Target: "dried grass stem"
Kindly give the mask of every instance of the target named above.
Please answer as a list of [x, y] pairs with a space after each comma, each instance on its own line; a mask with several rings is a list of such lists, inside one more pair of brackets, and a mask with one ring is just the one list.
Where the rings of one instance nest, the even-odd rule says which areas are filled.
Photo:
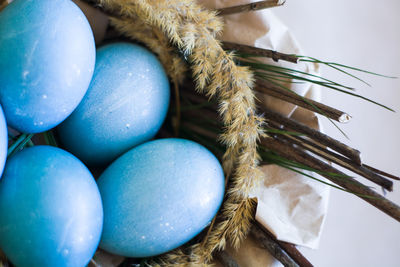
[[311, 111], [315, 112], [342, 123], [348, 122], [351, 118], [351, 116], [344, 112], [321, 103], [310, 99], [307, 99], [293, 92], [272, 84], [260, 80], [256, 82], [257, 86], [255, 88], [256, 91], [269, 95], [293, 104], [304, 108]]

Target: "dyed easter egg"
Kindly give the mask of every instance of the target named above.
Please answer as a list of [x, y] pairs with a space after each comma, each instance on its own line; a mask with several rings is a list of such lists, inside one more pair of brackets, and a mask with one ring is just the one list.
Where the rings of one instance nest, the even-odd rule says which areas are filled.
[[60, 138], [66, 149], [88, 164], [104, 164], [110, 162], [131, 148], [152, 138], [160, 128], [167, 114], [170, 93], [168, 79], [162, 66], [154, 54], [140, 46], [126, 43], [115, 43], [103, 47], [98, 50], [95, 70], [92, 81], [86, 95], [78, 107], [58, 129]]
[[0, 179], [1, 177], [6, 159], [7, 154], [8, 142], [8, 134], [7, 127], [3, 112], [1, 106], [0, 107]]
[[95, 180], [86, 167], [73, 155], [58, 148], [47, 146], [36, 146], [22, 150], [8, 159], [0, 185], [0, 247], [15, 266], [55, 266], [59, 267], [70, 266], [84, 266], [89, 262], [95, 251], [99, 242], [103, 223], [103, 213], [101, 199]]
[[95, 48], [93, 35], [89, 24], [86, 18], [79, 8], [70, 0], [13, 0], [0, 14], [0, 102], [3, 108], [8, 124], [21, 132], [34, 133], [42, 132], [54, 127], [63, 121], [77, 106], [86, 92], [93, 74], [95, 59]]
[[161, 139], [149, 142], [134, 148], [120, 157], [110, 165], [100, 177], [98, 183], [104, 209], [104, 224], [100, 247], [112, 253], [130, 257], [146, 257], [160, 254], [178, 247], [191, 239], [208, 225], [217, 212], [223, 199], [224, 191], [224, 176], [221, 165], [212, 153], [202, 146], [192, 141], [181, 139]]

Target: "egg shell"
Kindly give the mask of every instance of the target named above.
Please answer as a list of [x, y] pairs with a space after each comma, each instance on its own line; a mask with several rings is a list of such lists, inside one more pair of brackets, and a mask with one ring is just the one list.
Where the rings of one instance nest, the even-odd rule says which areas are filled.
[[202, 146], [192, 141], [181, 139], [161, 139], [142, 144], [126, 153], [111, 164], [99, 178], [98, 184], [104, 206], [104, 224], [100, 247], [108, 252], [129, 257], [146, 257], [160, 254], [178, 247], [191, 239], [208, 225], [217, 212], [222, 202], [224, 193], [224, 175], [221, 165], [212, 153]]
[[0, 179], [4, 168], [4, 167], [6, 159], [8, 146], [8, 134], [7, 127], [3, 111], [0, 105]]
[[95, 180], [86, 167], [73, 155], [58, 148], [47, 146], [36, 146], [22, 150], [8, 159], [0, 185], [0, 247], [13, 264], [19, 267], [28, 266], [55, 266], [59, 267], [70, 266], [85, 266], [90, 260], [95, 252], [100, 239], [103, 220], [103, 213], [101, 199]]
[[168, 110], [170, 91], [168, 78], [162, 66], [154, 54], [140, 46], [127, 43], [114, 43], [103, 47], [98, 50], [94, 76], [87, 93], [77, 109], [57, 128], [60, 138], [66, 149], [88, 164], [92, 165], [107, 164], [131, 148], [154, 137], [162, 125]]
[[77, 106], [86, 92], [93, 74], [95, 62], [95, 47], [93, 35], [89, 24], [85, 16], [77, 6], [70, 0], [15, 0], [6, 7], [0, 14], [0, 102], [3, 108], [8, 124], [19, 131], [27, 133], [36, 133], [45, 131], [54, 127], [63, 121]]

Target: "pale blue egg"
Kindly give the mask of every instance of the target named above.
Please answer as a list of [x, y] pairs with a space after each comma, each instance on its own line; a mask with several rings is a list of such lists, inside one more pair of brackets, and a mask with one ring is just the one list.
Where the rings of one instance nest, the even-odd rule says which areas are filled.
[[13, 264], [19, 267], [28, 266], [52, 267], [77, 266], [85, 266], [91, 259], [99, 243], [103, 221], [103, 213], [101, 199], [95, 180], [86, 167], [73, 155], [58, 148], [47, 146], [37, 146], [25, 149], [8, 159], [0, 185], [0, 247]]
[[97, 58], [94, 76], [87, 93], [78, 107], [58, 129], [60, 138], [66, 149], [88, 164], [107, 164], [131, 148], [154, 137], [160, 128], [166, 116], [169, 104], [170, 90], [168, 78], [162, 66], [154, 54], [140, 46], [127, 43], [114, 43], [100, 48], [97, 52]]
[[8, 134], [7, 127], [3, 112], [1, 106], [0, 107], [0, 179], [4, 168], [4, 165], [6, 160], [8, 144]]
[[63, 121], [77, 106], [86, 92], [93, 74], [95, 59], [95, 47], [93, 35], [89, 24], [85, 16], [77, 6], [70, 0], [15, 0], [0, 13], [0, 102], [3, 108], [8, 124], [12, 127], [22, 132], [31, 133], [43, 132], [54, 127]]
[[202, 146], [192, 141], [181, 139], [161, 139], [142, 144], [126, 153], [111, 164], [99, 178], [98, 184], [104, 206], [104, 224], [100, 247], [112, 253], [130, 257], [145, 257], [157, 255], [171, 250], [180, 246], [194, 237], [208, 225], [217, 212], [222, 202], [224, 193], [224, 175], [220, 164], [214, 155]]

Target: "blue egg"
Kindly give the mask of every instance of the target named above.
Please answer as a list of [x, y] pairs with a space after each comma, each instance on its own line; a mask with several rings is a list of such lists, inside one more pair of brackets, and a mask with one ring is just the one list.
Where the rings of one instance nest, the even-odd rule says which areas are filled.
[[0, 13], [0, 102], [3, 108], [8, 124], [20, 132], [33, 133], [43, 132], [56, 126], [69, 116], [79, 103], [86, 92], [93, 74], [95, 59], [95, 47], [93, 35], [89, 24], [85, 16], [77, 6], [70, 0], [15, 0]]
[[1, 177], [6, 159], [8, 146], [8, 134], [7, 127], [3, 112], [1, 106], [0, 107], [0, 179]]
[[141, 46], [125, 43], [115, 43], [100, 48], [97, 52], [97, 58], [94, 76], [87, 93], [78, 107], [58, 129], [60, 138], [66, 149], [88, 164], [107, 164], [131, 148], [154, 137], [160, 128], [166, 116], [169, 103], [170, 90], [167, 76], [157, 57]]
[[47, 146], [37, 146], [25, 149], [8, 159], [0, 185], [0, 247], [15, 266], [55, 266], [59, 267], [70, 266], [85, 266], [91, 259], [98, 245], [102, 229], [103, 217], [101, 198], [94, 178], [85, 166], [73, 155], [58, 148]]
[[160, 254], [178, 247], [191, 239], [208, 225], [217, 212], [222, 202], [224, 193], [224, 176], [222, 168], [215, 156], [204, 147], [192, 141], [181, 139], [160, 139], [143, 144], [129, 151], [112, 163], [99, 178], [98, 184], [104, 206], [104, 226], [100, 244], [101, 248], [112, 253], [130, 257], [146, 257]]

